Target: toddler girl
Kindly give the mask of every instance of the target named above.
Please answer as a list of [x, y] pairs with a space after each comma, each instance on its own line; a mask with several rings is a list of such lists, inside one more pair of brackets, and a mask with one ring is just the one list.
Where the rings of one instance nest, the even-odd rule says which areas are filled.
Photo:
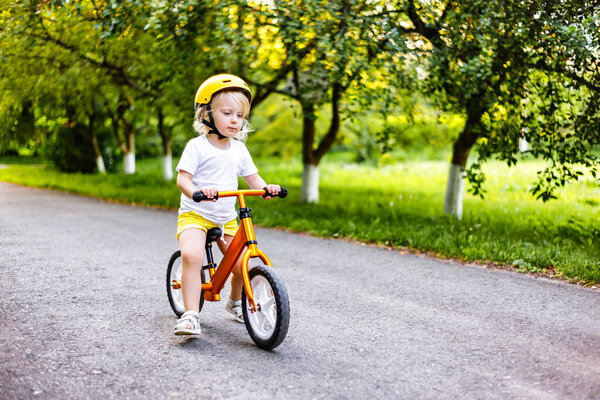
[[[258, 175], [258, 171], [244, 143], [248, 130], [248, 117], [252, 95], [247, 83], [235, 75], [221, 74], [212, 77], [203, 82], [197, 92], [195, 101], [196, 111], [193, 129], [200, 135], [188, 141], [177, 167], [177, 185], [182, 192], [177, 225], [177, 237], [180, 245], [182, 260], [181, 288], [185, 311], [175, 326], [175, 335], [199, 334], [201, 330], [198, 319], [201, 290], [201, 270], [204, 259], [204, 249], [207, 230], [219, 226], [224, 234], [217, 242], [221, 252], [225, 253], [238, 228], [234, 197], [197, 203], [192, 200], [194, 192], [201, 191], [209, 198], [214, 198], [218, 191], [238, 189], [238, 177], [243, 176], [251, 189], [265, 189], [275, 197], [280, 191], [280, 185], [269, 185]], [[234, 317], [236, 321], [244, 323], [241, 306], [242, 280], [240, 265], [234, 267], [231, 282], [231, 290], [225, 307]]]

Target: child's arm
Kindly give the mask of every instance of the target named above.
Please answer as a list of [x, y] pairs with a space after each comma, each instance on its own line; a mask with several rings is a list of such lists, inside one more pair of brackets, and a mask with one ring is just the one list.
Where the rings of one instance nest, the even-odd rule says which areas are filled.
[[266, 188], [269, 193], [273, 195], [265, 198], [270, 198], [279, 194], [280, 190], [280, 186], [273, 184], [267, 184], [262, 177], [260, 177], [258, 173], [251, 175], [243, 177], [246, 181], [246, 182], [251, 189], [264, 189]]
[[183, 170], [179, 170], [177, 178], [177, 185], [178, 187], [184, 195], [190, 198], [193, 198], [193, 193], [199, 190], [205, 194], [209, 199], [214, 198], [217, 194], [217, 190], [215, 187], [211, 187], [197, 188], [192, 181], [193, 175]]

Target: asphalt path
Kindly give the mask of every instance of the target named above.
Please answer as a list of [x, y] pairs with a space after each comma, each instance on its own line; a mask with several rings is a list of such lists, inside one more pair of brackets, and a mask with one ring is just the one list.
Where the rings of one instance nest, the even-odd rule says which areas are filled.
[[[257, 229], [258, 246], [268, 254], [287, 287], [290, 299], [291, 319], [288, 335], [281, 346], [269, 352], [256, 348], [242, 324], [235, 323], [223, 308], [224, 302], [206, 303], [201, 315], [202, 335], [194, 339], [173, 336], [176, 318], [168, 305], [165, 288], [166, 265], [172, 252], [178, 248], [175, 236], [176, 211], [116, 204], [85, 197], [0, 183], [0, 399], [467, 399], [600, 399], [600, 292], [553, 280], [438, 260], [337, 240], [331, 240], [267, 229]], [[260, 224], [260, 202], [253, 209], [254, 222]]]

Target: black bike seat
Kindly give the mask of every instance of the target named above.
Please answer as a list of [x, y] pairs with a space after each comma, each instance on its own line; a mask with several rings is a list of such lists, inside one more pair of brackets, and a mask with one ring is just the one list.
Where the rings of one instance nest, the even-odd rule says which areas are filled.
[[221, 237], [222, 233], [221, 229], [217, 227], [216, 227], [208, 230], [206, 239], [206, 243], [210, 243], [217, 240], [217, 239]]

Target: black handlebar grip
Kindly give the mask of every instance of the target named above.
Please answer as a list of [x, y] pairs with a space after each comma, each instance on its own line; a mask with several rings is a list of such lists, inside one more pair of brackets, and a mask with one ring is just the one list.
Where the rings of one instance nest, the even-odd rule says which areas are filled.
[[[285, 198], [287, 195], [287, 189], [283, 187], [280, 187], [280, 191], [277, 196], [277, 197], [281, 198]], [[274, 197], [274, 196], [270, 194], [270, 191], [269, 193], [266, 187], [264, 189], [266, 193], [261, 197], [265, 198], [269, 196]]]
[[[209, 200], [209, 199], [204, 193], [200, 191], [197, 191], [193, 193], [193, 197], [192, 197], [195, 202], [199, 202]], [[218, 199], [218, 192], [215, 197], [210, 199], [210, 200], [214, 200]]]
[[200, 191], [195, 191], [197, 192], [194, 192], [192, 197], [195, 202], [200, 202], [207, 199], [206, 195]]

